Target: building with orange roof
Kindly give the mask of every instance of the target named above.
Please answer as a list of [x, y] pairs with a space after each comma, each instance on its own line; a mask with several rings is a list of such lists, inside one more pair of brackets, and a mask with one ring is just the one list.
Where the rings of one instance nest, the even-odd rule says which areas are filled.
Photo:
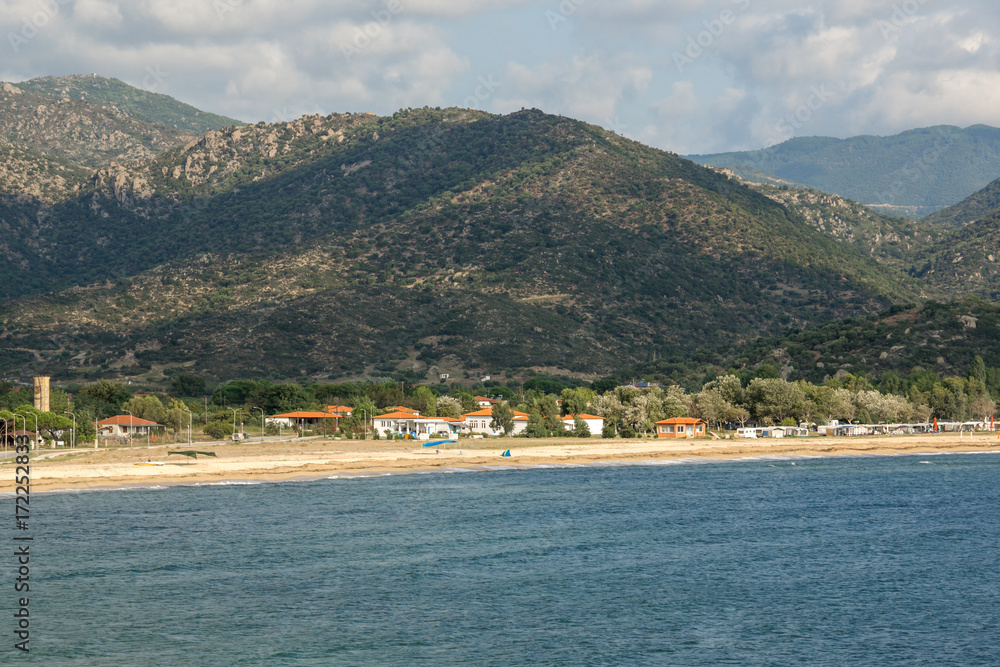
[[562, 418], [567, 430], [575, 430], [575, 418], [578, 417], [585, 422], [592, 435], [601, 433], [604, 426], [604, 418], [599, 416], [583, 413], [575, 415], [567, 415]]
[[295, 428], [299, 430], [304, 426], [317, 426], [323, 424], [328, 424], [330, 420], [334, 420], [333, 427], [336, 428], [343, 415], [337, 415], [326, 412], [312, 411], [297, 411], [294, 412], [270, 416], [266, 418], [266, 423], [270, 424], [274, 424], [284, 428]]
[[404, 411], [398, 409], [382, 415], [378, 415], [373, 418], [373, 428], [381, 434], [409, 436], [418, 439], [428, 439], [433, 435], [443, 435], [448, 437], [457, 434], [461, 421], [443, 417], [421, 417], [417, 411], [408, 409]]
[[707, 437], [707, 422], [701, 419], [686, 417], [678, 417], [660, 421], [656, 423], [658, 438], [686, 438]]
[[163, 426], [155, 422], [127, 415], [116, 415], [116, 416], [96, 422], [96, 429], [101, 438], [120, 438], [147, 437], [155, 430], [164, 428]]
[[353, 408], [348, 406], [338, 405], [332, 405], [325, 408], [326, 412], [342, 417], [350, 417], [353, 413]]
[[[463, 432], [486, 435], [499, 435], [503, 433], [502, 429], [495, 427], [493, 423], [492, 408], [488, 408], [464, 414], [463, 417]], [[515, 427], [517, 426], [517, 417], [522, 417], [526, 420], [529, 415], [512, 409], [515, 419]]]

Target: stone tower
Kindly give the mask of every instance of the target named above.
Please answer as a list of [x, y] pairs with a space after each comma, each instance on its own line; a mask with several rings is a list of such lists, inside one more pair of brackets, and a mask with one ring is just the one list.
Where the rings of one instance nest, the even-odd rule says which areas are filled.
[[50, 412], [50, 376], [38, 376], [34, 378], [34, 407], [43, 412]]

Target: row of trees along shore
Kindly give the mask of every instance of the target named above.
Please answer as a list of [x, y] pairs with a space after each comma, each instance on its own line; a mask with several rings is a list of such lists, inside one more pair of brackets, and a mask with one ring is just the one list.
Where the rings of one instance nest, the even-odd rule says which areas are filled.
[[[941, 377], [935, 372], [917, 368], [903, 376], [891, 370], [876, 380], [850, 374], [819, 384], [786, 381], [765, 365], [755, 372], [731, 372], [706, 382], [699, 391], [690, 392], [677, 385], [637, 387], [610, 379], [568, 387], [558, 378], [535, 378], [520, 386], [478, 385], [468, 387], [437, 385], [411, 385], [400, 382], [317, 384], [305, 385], [239, 379], [210, 388], [203, 378], [186, 373], [174, 378], [170, 392], [137, 393], [122, 383], [104, 380], [77, 387], [52, 390], [48, 414], [31, 407], [31, 390], [0, 382], [0, 418], [11, 431], [24, 426], [20, 417], [16, 426], [13, 413], [28, 414], [27, 427], [33, 430], [36, 416], [40, 433], [49, 439], [71, 427], [75, 415], [78, 440], [94, 439], [93, 421], [126, 413], [161, 424], [176, 434], [191, 429], [217, 439], [231, 434], [235, 420], [245, 432], [260, 432], [260, 417], [298, 410], [322, 410], [331, 404], [353, 407], [353, 417], [340, 421], [339, 432], [353, 436], [365, 431], [365, 420], [398, 406], [412, 408], [427, 416], [457, 417], [481, 409], [474, 396], [483, 395], [501, 399], [508, 408], [529, 414], [528, 438], [567, 434], [562, 416], [589, 413], [605, 418], [604, 437], [634, 437], [654, 433], [657, 420], [686, 416], [702, 418], [716, 429], [756, 423], [760, 425], [839, 422], [876, 423], [925, 422], [931, 420], [988, 420], [994, 416], [1000, 387], [991, 382], [997, 375], [977, 357], [968, 376]], [[512, 428], [512, 416], [506, 408], [497, 410], [497, 422]], [[578, 419], [573, 434], [591, 435]]]

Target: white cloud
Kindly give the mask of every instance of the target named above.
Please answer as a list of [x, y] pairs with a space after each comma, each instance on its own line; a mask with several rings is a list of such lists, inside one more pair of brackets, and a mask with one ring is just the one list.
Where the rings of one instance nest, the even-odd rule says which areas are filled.
[[513, 62], [508, 65], [505, 74], [503, 95], [497, 102], [497, 107], [507, 112], [523, 106], [530, 106], [600, 124], [608, 124], [618, 115], [619, 105], [628, 98], [642, 96], [649, 87], [653, 76], [651, 67], [632, 54], [609, 55], [602, 53], [576, 54], [570, 58], [557, 58], [535, 66]]
[[[0, 0], [0, 60], [4, 80], [19, 80], [42, 75], [95, 72], [156, 89], [205, 109], [253, 121], [304, 112], [362, 110], [390, 113], [400, 107], [476, 102], [479, 107], [500, 113], [531, 106], [612, 127], [665, 148], [702, 152], [755, 147], [779, 138], [791, 127], [795, 135], [889, 133], [937, 123], [1000, 125], [1000, 106], [997, 102], [1000, 18], [988, 0], [745, 0], [431, 0]], [[703, 53], [678, 72], [672, 56], [701, 36]], [[555, 12], [567, 20], [551, 31], [545, 12]], [[828, 92], [822, 104], [815, 104], [816, 87]], [[725, 11], [731, 13], [722, 29], [718, 22]]]
[[101, 28], [116, 28], [121, 25], [123, 18], [117, 3], [104, 0], [76, 0], [73, 9], [73, 19], [85, 25]]

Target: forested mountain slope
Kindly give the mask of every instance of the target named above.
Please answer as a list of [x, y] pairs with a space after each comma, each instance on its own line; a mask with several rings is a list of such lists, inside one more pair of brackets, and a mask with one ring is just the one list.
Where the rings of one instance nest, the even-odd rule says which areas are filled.
[[54, 290], [68, 290], [17, 302], [2, 317], [9, 363], [59, 366], [61, 372], [144, 371], [191, 362], [208, 366], [219, 377], [255, 371], [315, 377], [360, 374], [379, 366], [432, 374], [436, 368], [477, 369], [539, 367], [598, 373], [653, 354], [735, 344], [759, 335], [886, 307], [924, 294], [922, 284], [821, 229], [801, 214], [727, 176], [580, 122], [530, 110], [502, 117], [458, 109], [419, 109], [391, 115], [342, 114], [220, 130], [142, 163], [107, 166], [96, 173], [85, 191], [57, 204], [10, 198], [0, 201], [0, 219], [9, 231], [0, 273], [8, 299]]

